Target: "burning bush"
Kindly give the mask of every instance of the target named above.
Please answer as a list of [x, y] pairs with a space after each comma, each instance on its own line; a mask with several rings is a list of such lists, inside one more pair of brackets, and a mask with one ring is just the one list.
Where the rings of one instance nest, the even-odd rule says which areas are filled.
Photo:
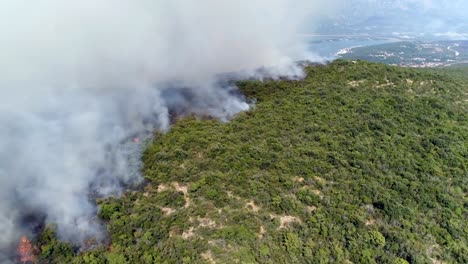
[[19, 244], [18, 247], [19, 261], [22, 263], [34, 263], [35, 261], [35, 257], [34, 253], [33, 246], [30, 241], [26, 236], [23, 236], [21, 239]]

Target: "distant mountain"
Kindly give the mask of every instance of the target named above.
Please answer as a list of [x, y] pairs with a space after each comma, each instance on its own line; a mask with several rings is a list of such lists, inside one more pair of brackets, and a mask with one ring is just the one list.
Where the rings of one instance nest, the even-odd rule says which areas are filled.
[[352, 0], [345, 2], [338, 13], [321, 24], [318, 30], [323, 32], [344, 31], [353, 31], [366, 33], [371, 33], [390, 34], [394, 32], [409, 32], [417, 34], [441, 34], [451, 32], [468, 33], [468, 22], [466, 18], [468, 11], [468, 2], [464, 1], [420, 1], [416, 0], [412, 1], [376, 1]]

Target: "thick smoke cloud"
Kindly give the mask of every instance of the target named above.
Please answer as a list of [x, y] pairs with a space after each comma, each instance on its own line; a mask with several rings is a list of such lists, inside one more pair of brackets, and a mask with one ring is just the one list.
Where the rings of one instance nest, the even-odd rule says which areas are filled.
[[[52, 0], [6, 0], [0, 2], [0, 231], [0, 249], [4, 249], [29, 230], [23, 221], [28, 215], [43, 216], [46, 222], [56, 225], [61, 239], [78, 243], [90, 236], [100, 236], [101, 228], [95, 219], [96, 209], [90, 199], [90, 195], [103, 196], [120, 194], [122, 184], [138, 183], [141, 179], [138, 173], [139, 160], [134, 156], [140, 151], [136, 143], [128, 142], [128, 138], [157, 129], [165, 130], [169, 128], [171, 111], [209, 115], [225, 120], [250, 107], [235, 92], [235, 87], [220, 86], [217, 76], [224, 73], [242, 72], [245, 77], [268, 77], [298, 75], [302, 72], [291, 62], [308, 57], [297, 31], [304, 21], [310, 21], [322, 12], [329, 11], [331, 6], [319, 5], [313, 1], [265, 0], [239, 0], [231, 1], [209, 0], [198, 1], [186, 0], [86, 0], [74, 1]], [[262, 76], [252, 70], [263, 66], [277, 66], [270, 70], [262, 71]]]

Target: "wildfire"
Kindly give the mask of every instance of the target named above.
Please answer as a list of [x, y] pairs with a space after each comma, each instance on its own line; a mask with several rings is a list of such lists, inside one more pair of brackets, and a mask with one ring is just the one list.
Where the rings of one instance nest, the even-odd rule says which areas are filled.
[[19, 259], [21, 263], [34, 263], [35, 259], [35, 257], [33, 251], [33, 247], [31, 243], [26, 236], [23, 236], [18, 246], [18, 249]]

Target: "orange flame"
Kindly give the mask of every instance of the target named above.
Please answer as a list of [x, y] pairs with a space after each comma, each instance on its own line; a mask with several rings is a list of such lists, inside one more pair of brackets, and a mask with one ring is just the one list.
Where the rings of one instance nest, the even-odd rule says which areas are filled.
[[18, 246], [19, 259], [21, 263], [34, 263], [35, 259], [35, 257], [33, 251], [33, 247], [31, 243], [26, 236], [23, 236]]

